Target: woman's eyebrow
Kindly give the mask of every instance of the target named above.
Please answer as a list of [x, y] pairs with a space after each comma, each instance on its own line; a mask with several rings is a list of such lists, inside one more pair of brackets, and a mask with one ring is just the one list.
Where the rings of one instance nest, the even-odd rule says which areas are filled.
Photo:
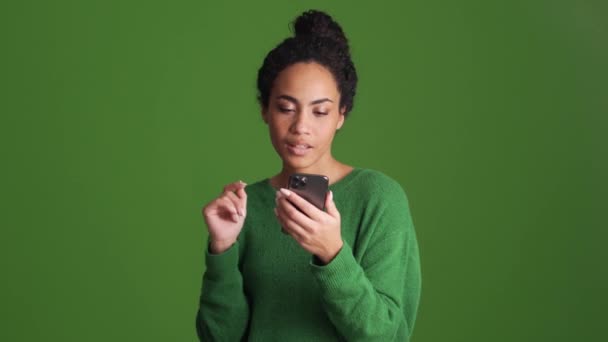
[[[276, 98], [279, 99], [284, 99], [291, 102], [298, 104], [299, 104], [299, 101], [293, 97], [292, 97], [288, 95], [280, 95]], [[333, 103], [333, 101], [331, 99], [327, 98], [321, 98], [323, 99], [318, 99], [311, 102], [310, 101], [310, 105], [318, 104], [324, 102], [328, 101]]]

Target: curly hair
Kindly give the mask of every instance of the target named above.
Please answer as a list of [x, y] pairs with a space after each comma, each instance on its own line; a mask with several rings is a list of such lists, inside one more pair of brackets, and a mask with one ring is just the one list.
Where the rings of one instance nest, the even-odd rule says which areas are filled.
[[292, 24], [295, 35], [284, 40], [267, 54], [262, 65], [258, 71], [257, 85], [258, 91], [258, 101], [264, 108], [268, 108], [270, 93], [274, 82], [281, 71], [293, 64], [300, 62], [316, 62], [329, 70], [335, 79], [340, 95], [340, 109], [345, 108], [345, 117], [353, 108], [357, 82], [357, 73], [351, 58], [348, 41], [340, 25], [325, 12], [314, 10], [309, 10], [301, 14]]

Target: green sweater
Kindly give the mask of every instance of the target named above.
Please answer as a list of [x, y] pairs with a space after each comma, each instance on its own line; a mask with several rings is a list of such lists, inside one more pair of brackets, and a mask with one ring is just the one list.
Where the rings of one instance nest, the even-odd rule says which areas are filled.
[[374, 170], [355, 168], [350, 174], [329, 187], [334, 193], [334, 201], [341, 215], [341, 232], [344, 246], [329, 264], [322, 266], [291, 237], [283, 233], [274, 213], [276, 191], [266, 179], [246, 187], [248, 197], [247, 216], [237, 242], [222, 254], [214, 255], [206, 251], [206, 265], [196, 322], [197, 332], [201, 341], [409, 341], [415, 323], [421, 288], [421, 279], [418, 247], [407, 198], [400, 185], [388, 176]]

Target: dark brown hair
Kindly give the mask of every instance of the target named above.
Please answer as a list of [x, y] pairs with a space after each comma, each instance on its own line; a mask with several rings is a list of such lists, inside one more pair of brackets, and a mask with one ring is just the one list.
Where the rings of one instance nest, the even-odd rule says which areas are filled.
[[322, 11], [310, 10], [301, 14], [292, 24], [295, 35], [284, 40], [267, 54], [262, 65], [258, 71], [257, 85], [258, 91], [258, 100], [264, 109], [268, 107], [270, 94], [274, 81], [280, 72], [291, 65], [300, 62], [315, 62], [327, 68], [332, 74], [337, 84], [340, 95], [340, 109], [345, 108], [345, 116], [352, 110], [356, 91], [357, 79], [356, 70], [351, 58], [348, 41], [340, 25], [330, 16]]

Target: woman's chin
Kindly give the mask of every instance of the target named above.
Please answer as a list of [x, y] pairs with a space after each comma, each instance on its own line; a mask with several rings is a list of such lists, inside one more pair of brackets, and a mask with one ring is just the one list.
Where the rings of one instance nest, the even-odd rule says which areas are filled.
[[291, 155], [285, 155], [281, 157], [283, 164], [284, 167], [287, 167], [291, 169], [301, 169], [306, 168], [310, 166], [310, 162], [309, 158], [295, 157]]
[[319, 156], [315, 153], [308, 153], [304, 155], [296, 155], [287, 151], [282, 151], [279, 155], [282, 161], [283, 168], [287, 168], [295, 170], [300, 170], [313, 168], [323, 160], [325, 160], [325, 158]]

